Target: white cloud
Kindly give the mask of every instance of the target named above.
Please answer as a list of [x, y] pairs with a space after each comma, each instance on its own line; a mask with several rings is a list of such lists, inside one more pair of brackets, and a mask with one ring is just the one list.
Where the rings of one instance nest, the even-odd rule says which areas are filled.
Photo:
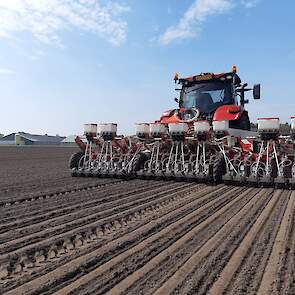
[[44, 55], [45, 57], [45, 52], [43, 50], [37, 49], [38, 50], [34, 50], [32, 54], [30, 56], [31, 59], [34, 60], [38, 60], [42, 58]]
[[206, 21], [208, 17], [215, 15], [221, 14], [226, 12], [233, 8], [232, 0], [195, 0], [194, 2], [185, 13], [176, 26], [172, 26], [168, 28], [164, 34], [160, 36], [160, 42], [163, 44], [168, 44], [178, 39], [184, 39], [197, 36], [200, 32], [202, 23]]
[[129, 7], [122, 5], [117, 2], [110, 0], [105, 4], [102, 3], [103, 0], [0, 0], [0, 37], [5, 38], [12, 38], [16, 32], [29, 32], [38, 40], [43, 43], [60, 43], [59, 33], [63, 30], [69, 30], [78, 29], [82, 31], [92, 32], [105, 39], [115, 46], [122, 44], [125, 41], [127, 33], [127, 23], [121, 17], [123, 13], [130, 11]]
[[252, 8], [256, 6], [261, 1], [259, 0], [242, 0], [241, 2], [243, 6], [245, 6], [247, 8]]
[[15, 73], [13, 70], [5, 68], [0, 68], [0, 75], [10, 75]]

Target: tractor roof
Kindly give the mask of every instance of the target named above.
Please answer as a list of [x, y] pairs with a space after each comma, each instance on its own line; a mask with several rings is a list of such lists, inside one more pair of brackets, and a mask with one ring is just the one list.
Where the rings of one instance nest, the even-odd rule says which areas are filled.
[[181, 78], [178, 80], [180, 84], [184, 84], [188, 86], [201, 83], [208, 82], [220, 81], [225, 82], [225, 81], [232, 82], [235, 80], [234, 84], [238, 85], [241, 84], [241, 80], [238, 75], [234, 72], [230, 72], [226, 73], [222, 73], [218, 74], [210, 73], [202, 73], [198, 75], [188, 77], [184, 78]]

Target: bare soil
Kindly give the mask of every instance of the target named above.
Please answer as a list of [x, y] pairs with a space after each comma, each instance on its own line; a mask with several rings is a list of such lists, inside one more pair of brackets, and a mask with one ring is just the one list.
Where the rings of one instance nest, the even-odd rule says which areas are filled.
[[72, 178], [67, 168], [68, 158], [77, 148], [47, 147], [0, 147], [0, 294], [150, 294], [271, 295], [295, 294], [295, 192], [261, 188], [245, 188], [221, 185], [213, 186], [202, 184], [166, 181], [105, 179], [93, 178]]

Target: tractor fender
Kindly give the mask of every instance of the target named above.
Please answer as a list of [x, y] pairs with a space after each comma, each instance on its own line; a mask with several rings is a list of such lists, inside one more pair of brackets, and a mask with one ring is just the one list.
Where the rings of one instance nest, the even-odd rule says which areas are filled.
[[163, 112], [163, 114], [161, 116], [159, 121], [156, 121], [156, 123], [161, 123], [165, 124], [174, 123], [182, 122], [178, 116], [177, 113], [176, 109], [172, 109], [174, 110], [170, 110]]
[[[171, 123], [180, 123], [182, 122], [190, 124], [191, 123], [196, 120], [192, 119], [193, 120], [183, 120], [178, 116], [182, 113], [186, 112], [187, 111], [185, 108], [181, 108], [179, 109], [175, 109], [164, 112], [161, 117], [160, 120], [155, 122], [156, 123], [170, 124]], [[198, 109], [197, 111], [199, 112]]]
[[223, 105], [216, 110], [214, 114], [213, 121], [229, 121], [238, 120], [241, 116], [241, 115], [244, 110], [244, 108], [240, 106], [236, 105]]
[[171, 110], [164, 111], [161, 116], [161, 119], [165, 117], [169, 117], [172, 116], [175, 111], [175, 109], [171, 109]]

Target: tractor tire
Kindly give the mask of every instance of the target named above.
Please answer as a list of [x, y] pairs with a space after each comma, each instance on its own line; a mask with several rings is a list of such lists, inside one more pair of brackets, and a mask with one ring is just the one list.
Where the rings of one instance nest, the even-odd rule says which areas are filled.
[[219, 153], [214, 157], [213, 161], [212, 170], [212, 174], [213, 182], [217, 184], [221, 183], [222, 181], [222, 176], [226, 174], [226, 165], [224, 157], [221, 153]]
[[250, 131], [251, 129], [250, 120], [248, 114], [248, 112], [244, 111], [241, 115], [239, 119], [235, 120], [229, 122], [229, 127], [235, 129], [245, 130]]
[[69, 161], [69, 165], [70, 169], [77, 168], [78, 168], [80, 160], [84, 155], [84, 153], [80, 151], [81, 152], [77, 152], [73, 154], [72, 155]]
[[132, 167], [131, 170], [133, 174], [134, 174], [140, 170], [142, 170], [144, 167], [145, 162], [149, 159], [149, 156], [145, 153], [138, 153], [135, 157], [132, 163]]

